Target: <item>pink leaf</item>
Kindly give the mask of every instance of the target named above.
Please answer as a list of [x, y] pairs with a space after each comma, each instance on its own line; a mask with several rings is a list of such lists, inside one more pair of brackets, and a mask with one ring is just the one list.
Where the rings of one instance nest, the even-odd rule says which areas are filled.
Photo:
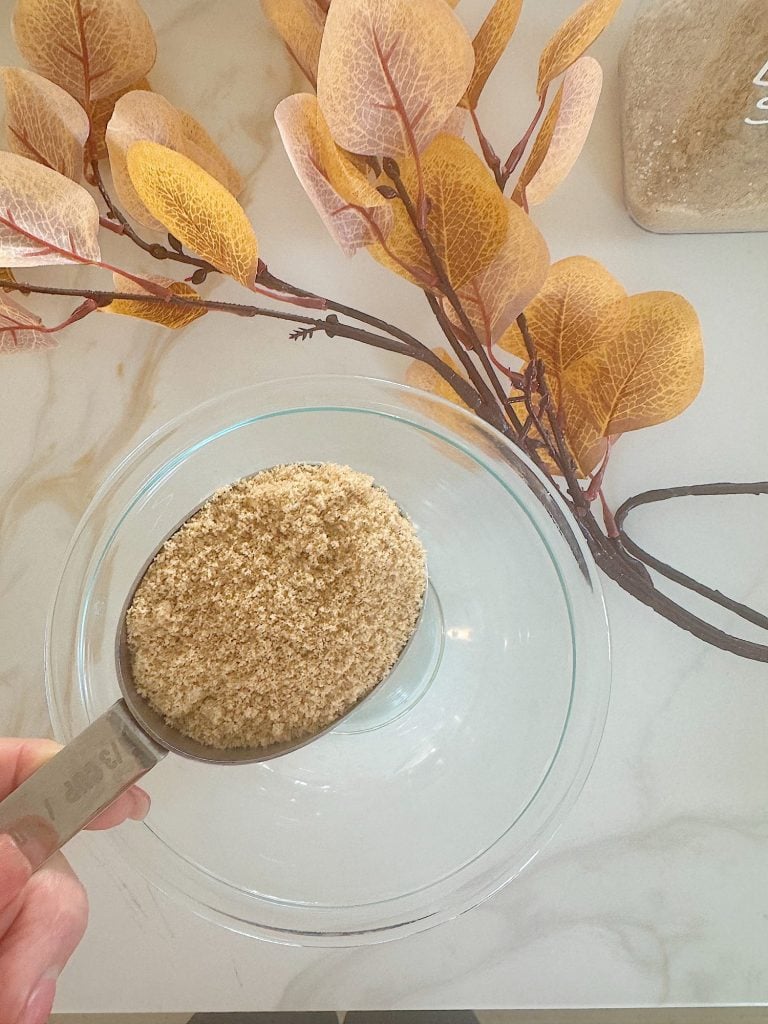
[[54, 335], [41, 330], [42, 320], [36, 315], [6, 295], [0, 292], [0, 353], [9, 353], [53, 347], [56, 343]]
[[537, 205], [545, 201], [567, 177], [579, 156], [588, 136], [600, 96], [603, 76], [601, 66], [592, 56], [583, 56], [566, 71], [563, 79], [561, 101], [549, 147], [538, 169], [525, 187], [525, 195], [529, 206]]
[[375, 188], [357, 162], [348, 154], [338, 148], [331, 137], [315, 96], [308, 94], [297, 94], [282, 101], [276, 109], [275, 119], [288, 156], [303, 187], [333, 237], [347, 255], [352, 255], [357, 249], [386, 237], [392, 222], [392, 214], [387, 201]]

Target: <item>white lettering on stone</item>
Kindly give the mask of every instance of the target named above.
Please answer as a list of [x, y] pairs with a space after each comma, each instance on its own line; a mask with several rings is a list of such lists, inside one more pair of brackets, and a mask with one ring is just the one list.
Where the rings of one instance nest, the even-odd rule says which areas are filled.
[[[764, 88], [768, 88], [768, 60], [757, 74], [753, 80], [754, 85]], [[744, 122], [749, 125], [763, 125], [768, 124], [768, 118], [758, 119], [747, 117]], [[764, 96], [756, 102], [756, 109], [768, 111], [768, 96]]]

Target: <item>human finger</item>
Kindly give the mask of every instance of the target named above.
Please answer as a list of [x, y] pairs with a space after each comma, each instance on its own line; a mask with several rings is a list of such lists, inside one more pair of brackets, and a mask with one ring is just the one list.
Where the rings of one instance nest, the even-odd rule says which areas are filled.
[[84, 889], [61, 854], [57, 854], [29, 880], [24, 888], [23, 901], [16, 917], [0, 943], [0, 1022], [11, 1024], [43, 1024], [48, 1018], [53, 1001], [57, 978], [82, 937], [87, 923], [88, 905]]

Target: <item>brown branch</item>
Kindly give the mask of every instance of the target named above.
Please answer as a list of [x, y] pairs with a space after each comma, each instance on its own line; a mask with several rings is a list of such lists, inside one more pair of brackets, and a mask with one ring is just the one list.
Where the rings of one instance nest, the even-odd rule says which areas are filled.
[[198, 268], [207, 274], [220, 272], [213, 265], [202, 259], [187, 254], [180, 249], [170, 249], [158, 242], [149, 242], [144, 239], [135, 231], [130, 222], [114, 202], [108, 192], [102, 178], [98, 161], [94, 159], [91, 163], [91, 171], [93, 183], [97, 186], [107, 208], [109, 218], [119, 224], [122, 229], [120, 233], [124, 235], [146, 253], [159, 260], [171, 260]]
[[440, 304], [438, 299], [428, 291], [423, 291], [427, 301], [441, 328], [446, 339], [473, 383], [477, 380], [484, 386], [480, 394], [482, 407], [485, 411], [484, 418], [506, 436], [510, 436], [509, 425], [501, 414], [498, 406], [492, 395], [488, 390], [460, 340], [456, 336], [451, 324]]
[[170, 298], [116, 291], [53, 287], [14, 281], [10, 282], [0, 281], [2, 291], [19, 291], [25, 294], [38, 294], [81, 297], [87, 300], [78, 308], [84, 310], [78, 317], [74, 315], [56, 330], [96, 309], [116, 300], [131, 302], [155, 302], [185, 308], [204, 308], [209, 311], [223, 312], [247, 318], [259, 316], [304, 325], [312, 331], [320, 331], [331, 337], [341, 337], [362, 342], [367, 345], [413, 358], [430, 365], [451, 386], [467, 405], [487, 420], [489, 413], [470, 384], [448, 366], [431, 350], [404, 332], [398, 332], [404, 340], [400, 340], [340, 322], [335, 315], [320, 319], [294, 313], [236, 303], [190, 298], [170, 293]]
[[625, 501], [615, 514], [615, 522], [624, 547], [636, 558], [671, 581], [703, 597], [764, 629], [768, 629], [768, 617], [746, 605], [698, 581], [647, 552], [629, 537], [624, 529], [624, 524], [629, 513], [642, 506], [685, 496], [768, 495], [768, 482], [762, 482], [739, 484], [729, 483], [683, 486], [645, 491]]
[[451, 341], [452, 330], [446, 335], [475, 387], [483, 396], [486, 402], [494, 403], [493, 393], [512, 424], [520, 435], [522, 424], [508, 398], [502, 384], [488, 359], [478, 335], [449, 279], [442, 261], [434, 246], [427, 230], [420, 225], [418, 213], [401, 177], [399, 169], [395, 161], [385, 157], [384, 170], [392, 182], [418, 236], [438, 280], [440, 288], [454, 309], [463, 329], [486, 372], [489, 384], [484, 380], [460, 343], [455, 347]]
[[[672, 623], [711, 645], [750, 660], [768, 663], [768, 645], [743, 640], [713, 626], [705, 620], [695, 615], [660, 591], [650, 582], [639, 575], [628, 571], [624, 560], [599, 541], [591, 530], [587, 537], [597, 565], [626, 592], [661, 615]], [[582, 529], [588, 524], [582, 522]], [[595, 523], [597, 533], [601, 532]]]
[[[384, 332], [417, 349], [427, 351], [432, 351], [412, 335], [382, 319], [332, 299], [324, 298], [325, 308], [373, 327], [380, 331]], [[266, 265], [262, 265], [257, 276], [257, 281], [274, 290], [289, 295], [312, 299], [322, 298], [313, 293], [300, 288], [273, 275], [268, 269]]]
[[556, 408], [547, 382], [544, 364], [538, 358], [535, 343], [530, 331], [525, 314], [521, 313], [516, 320], [522, 335], [530, 361], [534, 363], [537, 386], [544, 400], [547, 418], [557, 449], [556, 461], [566, 481], [568, 491], [573, 502], [577, 515], [582, 514], [589, 509], [589, 504], [579, 483], [575, 463], [564, 436]]

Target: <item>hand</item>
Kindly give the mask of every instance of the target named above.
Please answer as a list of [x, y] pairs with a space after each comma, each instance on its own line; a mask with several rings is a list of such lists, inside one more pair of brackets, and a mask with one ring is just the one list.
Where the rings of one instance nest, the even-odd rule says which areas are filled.
[[[0, 1024], [44, 1024], [48, 1019], [53, 1002], [57, 978], [82, 937], [87, 923], [88, 905], [85, 891], [63, 855], [58, 853], [33, 875], [29, 863], [9, 836], [0, 833]], [[4, 798], [60, 749], [57, 743], [46, 740], [0, 739], [0, 799]], [[91, 829], [111, 828], [128, 818], [142, 820], [149, 808], [149, 796], [134, 785], [90, 824]]]

